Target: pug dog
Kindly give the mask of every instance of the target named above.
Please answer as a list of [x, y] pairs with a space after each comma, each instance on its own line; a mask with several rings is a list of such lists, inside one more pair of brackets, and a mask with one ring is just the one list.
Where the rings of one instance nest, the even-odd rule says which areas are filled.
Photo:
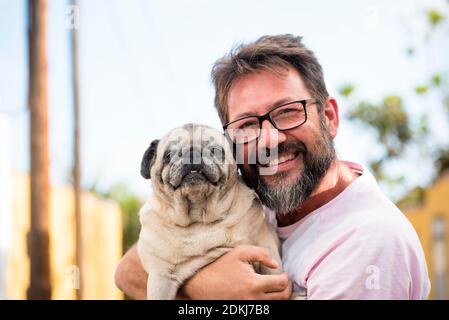
[[[167, 300], [175, 298], [179, 287], [198, 270], [217, 259], [237, 245], [253, 245], [267, 248], [275, 261], [281, 266], [280, 244], [274, 228], [266, 221], [262, 206], [253, 190], [246, 186], [239, 177], [231, 146], [222, 133], [208, 126], [192, 124], [188, 124], [170, 131], [160, 140], [154, 140], [144, 154], [141, 164], [141, 175], [152, 182], [153, 193], [140, 211], [141, 231], [137, 246], [139, 256], [148, 275], [147, 298], [151, 300]], [[271, 269], [260, 264], [257, 271], [263, 274], [280, 274], [282, 269]]]

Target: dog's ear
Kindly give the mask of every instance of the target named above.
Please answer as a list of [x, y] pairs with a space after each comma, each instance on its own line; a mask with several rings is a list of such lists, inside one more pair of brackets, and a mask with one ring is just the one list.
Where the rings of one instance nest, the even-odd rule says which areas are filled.
[[152, 141], [150, 145], [145, 152], [141, 163], [141, 171], [140, 169], [141, 174], [145, 179], [149, 179], [151, 178], [151, 174], [150, 173], [152, 165], [153, 165], [156, 158], [156, 153], [159, 140], [155, 139], [157, 140]]

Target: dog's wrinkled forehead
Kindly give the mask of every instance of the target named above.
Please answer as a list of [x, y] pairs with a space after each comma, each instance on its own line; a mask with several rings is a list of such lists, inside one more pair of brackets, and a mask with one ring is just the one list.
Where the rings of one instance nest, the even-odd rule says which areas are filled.
[[203, 125], [187, 124], [183, 126], [176, 128], [172, 130], [162, 139], [163, 143], [162, 148], [164, 149], [169, 146], [188, 147], [194, 146], [192, 147], [202, 148], [210, 144], [216, 143], [222, 146], [226, 144], [225, 136], [216, 129]]

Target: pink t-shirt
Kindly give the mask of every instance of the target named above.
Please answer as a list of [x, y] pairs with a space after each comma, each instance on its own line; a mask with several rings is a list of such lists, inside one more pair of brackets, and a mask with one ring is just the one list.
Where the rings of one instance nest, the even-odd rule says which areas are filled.
[[[276, 228], [282, 243], [283, 266], [293, 283], [293, 290], [301, 295], [306, 295], [308, 299], [426, 299], [430, 291], [430, 284], [423, 250], [418, 237], [412, 225], [398, 208], [382, 194], [372, 174], [358, 164], [346, 162], [352, 169], [361, 173], [345, 190], [332, 200], [292, 225]], [[267, 209], [267, 219], [276, 226], [275, 214]]]

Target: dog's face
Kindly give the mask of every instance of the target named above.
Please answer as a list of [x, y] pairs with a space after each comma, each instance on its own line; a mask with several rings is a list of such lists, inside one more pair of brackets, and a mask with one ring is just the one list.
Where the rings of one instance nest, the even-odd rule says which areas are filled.
[[141, 165], [141, 173], [144, 178], [151, 179], [154, 190], [164, 196], [167, 201], [182, 200], [187, 200], [191, 203], [203, 201], [213, 193], [226, 191], [227, 187], [235, 182], [237, 178], [237, 167], [229, 144], [224, 135], [217, 130], [203, 125], [188, 124], [172, 130], [161, 139], [153, 141], [145, 153]]

